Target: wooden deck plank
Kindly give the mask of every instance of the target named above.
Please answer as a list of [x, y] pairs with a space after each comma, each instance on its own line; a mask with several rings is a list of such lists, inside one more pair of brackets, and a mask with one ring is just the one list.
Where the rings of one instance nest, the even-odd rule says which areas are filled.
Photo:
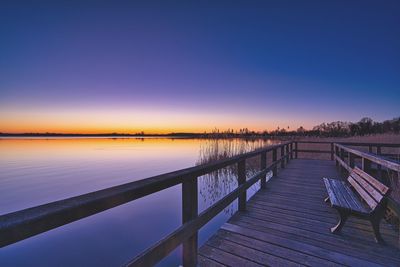
[[239, 256], [224, 251], [208, 245], [203, 245], [199, 250], [199, 255], [207, 258], [218, 263], [229, 266], [264, 266], [253, 261], [247, 260]]
[[[323, 259], [326, 261], [325, 265], [328, 266], [343, 264], [350, 266], [378, 266], [371, 262], [358, 259], [354, 257], [343, 254], [317, 246], [311, 245], [307, 243], [288, 238], [285, 238], [275, 234], [275, 232], [268, 233], [263, 231], [254, 230], [250, 228], [241, 226], [235, 224], [225, 223], [222, 228], [222, 229], [240, 234], [254, 238], [259, 239], [296, 251]], [[290, 259], [290, 253], [286, 256]]]
[[[281, 222], [282, 215], [286, 218], [288, 224], [292, 224], [296, 225], [296, 223], [303, 225], [306, 227], [310, 227], [315, 230], [317, 229], [321, 229], [321, 232], [325, 232], [326, 228], [331, 226], [336, 221], [334, 220], [328, 221], [324, 220], [320, 220], [315, 218], [310, 218], [306, 216], [301, 217], [285, 214], [267, 214], [256, 211], [251, 210], [243, 214], [243, 216], [250, 216], [258, 218], [263, 218], [270, 221], [275, 221], [279, 223]], [[362, 233], [364, 237], [366, 234], [370, 235], [370, 230], [371, 226], [367, 225], [357, 224], [353, 222], [349, 222], [348, 227], [350, 231], [356, 231]], [[397, 236], [393, 229], [385, 228], [381, 230], [382, 234], [391, 238], [396, 238]], [[326, 231], [327, 235], [331, 235], [329, 231]], [[347, 229], [343, 229], [345, 234]], [[371, 242], [375, 242], [373, 239]]]
[[[332, 224], [336, 223], [336, 217], [328, 217], [311, 214], [306, 214], [302, 212], [294, 211], [289, 211], [281, 209], [276, 209], [265, 206], [261, 208], [255, 205], [249, 204], [251, 208], [251, 212], [258, 213], [267, 216], [281, 217], [282, 216], [290, 218], [294, 220], [300, 220], [304, 218], [321, 222]], [[366, 228], [368, 231], [371, 226], [369, 222], [365, 220], [362, 220], [351, 217], [347, 223], [348, 227], [352, 228]], [[381, 231], [386, 232], [391, 235], [396, 236], [396, 234], [391, 227], [382, 221], [381, 224]]]
[[[305, 254], [301, 253], [297, 253], [292, 250], [266, 242], [259, 240], [247, 237], [233, 232], [222, 230], [218, 230], [217, 236], [222, 239], [230, 240], [231, 241], [254, 249], [260, 251], [264, 253], [268, 253], [272, 255], [277, 255], [275, 256], [280, 258], [285, 259], [290, 252], [291, 256], [290, 261], [292, 261], [296, 264], [305, 265], [320, 265], [325, 263], [326, 261], [320, 259], [320, 258]], [[285, 264], [290, 264], [286, 262]]]
[[198, 266], [216, 267], [223, 267], [227, 265], [224, 265], [212, 260], [200, 255], [198, 255]]
[[[400, 262], [397, 260], [398, 252], [389, 250], [375, 246], [375, 243], [357, 238], [353, 238], [354, 235], [346, 234], [339, 236], [331, 236], [315, 231], [310, 230], [312, 229], [297, 228], [293, 226], [281, 224], [274, 222], [265, 221], [261, 220], [257, 221], [250, 217], [240, 217], [239, 219], [230, 222], [230, 223], [260, 231], [274, 234], [283, 237], [290, 237], [291, 239], [301, 241], [313, 245], [326, 248], [341, 253], [347, 254], [346, 250], [354, 253], [349, 256], [357, 255], [372, 259], [375, 257], [380, 257], [382, 252], [386, 256], [383, 258], [392, 258], [399, 266]], [[375, 253], [371, 253], [373, 258], [370, 258], [371, 254], [365, 255], [365, 250], [371, 250], [373, 249]], [[358, 252], [355, 255], [354, 252]]]
[[276, 255], [266, 253], [267, 250], [263, 251], [257, 250], [253, 248], [245, 246], [243, 244], [236, 242], [231, 241], [233, 240], [228, 240], [224, 238], [220, 235], [216, 235], [207, 242], [208, 245], [219, 249], [229, 253], [237, 255], [248, 260], [254, 261], [259, 264], [271, 266], [300, 266], [300, 264], [293, 262], [281, 257], [275, 256]]
[[207, 260], [211, 263], [215, 263], [232, 266], [246, 265], [291, 266], [305, 265], [310, 266], [336, 266], [340, 265], [357, 266], [400, 266], [399, 234], [384, 222], [381, 223], [381, 233], [387, 245], [382, 245], [374, 243], [372, 227], [367, 221], [351, 217], [338, 235], [330, 233], [329, 228], [335, 225], [337, 221], [337, 212], [322, 200], [328, 195], [321, 177], [340, 179], [339, 173], [337, 172], [333, 161], [294, 159], [285, 168], [278, 171], [278, 176], [272, 178], [267, 184], [267, 188], [259, 191], [248, 201], [246, 211], [237, 213], [212, 237], [199, 249], [199, 262]]

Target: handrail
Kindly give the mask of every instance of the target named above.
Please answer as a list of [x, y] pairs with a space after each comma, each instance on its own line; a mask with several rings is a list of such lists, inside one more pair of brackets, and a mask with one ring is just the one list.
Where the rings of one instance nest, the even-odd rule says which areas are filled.
[[370, 160], [370, 161], [387, 168], [397, 172], [400, 172], [400, 164], [397, 162], [393, 161], [389, 159], [386, 159], [382, 157], [372, 153], [369, 153], [354, 149], [347, 147], [342, 144], [335, 144], [335, 146], [354, 155], [361, 157], [361, 158]]
[[400, 144], [398, 143], [369, 143], [363, 142], [359, 143], [353, 142], [334, 142], [337, 143], [348, 146], [364, 146], [381, 147], [400, 147]]
[[[183, 242], [183, 261], [185, 266], [195, 265], [197, 249], [197, 232], [200, 228], [234, 200], [239, 197], [239, 210], [244, 210], [246, 206], [246, 189], [259, 180], [261, 180], [261, 187], [265, 187], [265, 173], [271, 169], [276, 176], [278, 162], [283, 167], [293, 156], [292, 142], [289, 141], [228, 158], [210, 163], [184, 169], [117, 186], [54, 202], [14, 212], [0, 216], [0, 248], [36, 235], [112, 208], [143, 197], [182, 183], [183, 225], [172, 234], [177, 234], [175, 240], [164, 239], [148, 250], [138, 258], [127, 264], [131, 266], [135, 265], [141, 258], [148, 259], [155, 263], [169, 254], [171, 248], [177, 246]], [[238, 175], [239, 187], [199, 215], [197, 213], [197, 178], [201, 176], [233, 164], [238, 164]], [[261, 171], [246, 182], [245, 165], [245, 159], [261, 155]], [[272, 164], [266, 167], [266, 153], [272, 151]], [[280, 156], [277, 160], [277, 151], [279, 147], [281, 151]]]
[[333, 143], [345, 145], [350, 146], [371, 146], [390, 147], [400, 147], [400, 143], [384, 143], [366, 142], [346, 142], [338, 141], [340, 142], [334, 141], [311, 141], [303, 140], [299, 140], [294, 142], [301, 143], [322, 144], [329, 144]]
[[[385, 155], [381, 153], [381, 148], [386, 147], [400, 147], [400, 143], [395, 144], [387, 143], [370, 143], [362, 142], [364, 143], [346, 142], [323, 141], [309, 141], [295, 140], [297, 141], [293, 141], [295, 148], [294, 147], [295, 158], [298, 158], [298, 153], [310, 153], [327, 154], [331, 154], [331, 160], [334, 160], [334, 144], [338, 144], [347, 146], [351, 146], [368, 147], [369, 152], [372, 153], [374, 147], [375, 149], [376, 147], [376, 154], [381, 155]], [[330, 150], [307, 149], [300, 149], [298, 148], [298, 144], [330, 144]], [[392, 157], [397, 156], [397, 154], [384, 154], [387, 156]]]
[[204, 211], [196, 218], [183, 225], [166, 237], [150, 248], [143, 252], [130, 262], [125, 265], [127, 266], [152, 266], [171, 252], [181, 243], [186, 239], [195, 233], [203, 226], [215, 216], [235, 200], [242, 193], [255, 183], [272, 168], [274, 163], [267, 168], [259, 172], [253, 176], [243, 184], [241, 185]]

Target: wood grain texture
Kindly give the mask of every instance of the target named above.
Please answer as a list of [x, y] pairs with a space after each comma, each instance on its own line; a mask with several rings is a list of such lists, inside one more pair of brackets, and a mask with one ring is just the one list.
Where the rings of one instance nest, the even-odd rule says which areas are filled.
[[378, 203], [367, 193], [367, 191], [354, 180], [353, 177], [349, 177], [348, 180], [349, 182], [358, 193], [368, 205], [373, 211], [376, 207]]
[[388, 187], [374, 178], [370, 175], [362, 171], [360, 168], [356, 167], [355, 166], [354, 172], [356, 173], [371, 184], [372, 185], [373, 185], [375, 189], [379, 190], [380, 193], [384, 195], [385, 195], [388, 193], [389, 189]]

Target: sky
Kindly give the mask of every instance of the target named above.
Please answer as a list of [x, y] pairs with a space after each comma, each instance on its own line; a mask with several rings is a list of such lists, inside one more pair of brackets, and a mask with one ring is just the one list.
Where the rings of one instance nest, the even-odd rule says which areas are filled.
[[259, 131], [287, 127], [294, 130], [301, 126], [311, 128], [319, 123], [334, 121], [357, 121], [366, 116], [378, 121], [400, 116], [400, 1], [213, 1], [4, 1], [0, 2], [0, 132], [63, 132], [67, 133], [136, 132], [158, 133], [192, 131], [201, 132], [215, 129], [237, 129], [245, 127]]

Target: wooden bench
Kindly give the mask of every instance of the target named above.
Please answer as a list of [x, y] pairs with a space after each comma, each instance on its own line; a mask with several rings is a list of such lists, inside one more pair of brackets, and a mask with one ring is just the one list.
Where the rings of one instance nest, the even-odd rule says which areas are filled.
[[374, 178], [357, 167], [355, 167], [351, 172], [347, 180], [349, 185], [342, 181], [334, 179], [323, 178], [328, 193], [328, 197], [324, 200], [331, 203], [331, 206], [337, 210], [340, 216], [338, 224], [331, 228], [331, 232], [335, 233], [339, 232], [350, 215], [368, 220], [370, 221], [375, 235], [376, 242], [383, 243], [383, 240], [380, 234], [379, 224], [385, 212], [387, 201], [386, 196], [389, 192], [389, 188]]

